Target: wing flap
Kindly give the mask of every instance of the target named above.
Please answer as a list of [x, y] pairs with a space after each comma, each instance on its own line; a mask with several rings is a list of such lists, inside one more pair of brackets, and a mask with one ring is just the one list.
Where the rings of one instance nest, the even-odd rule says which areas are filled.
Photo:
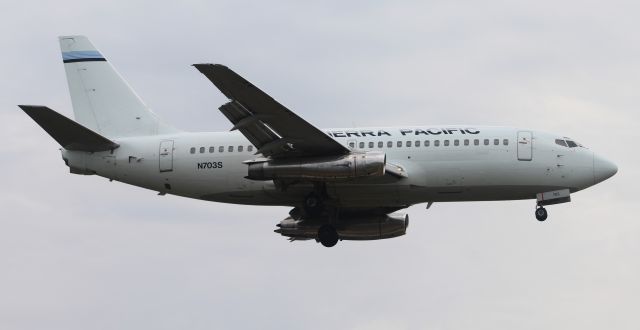
[[232, 101], [220, 107], [220, 111], [229, 119], [234, 126], [232, 129], [237, 129], [255, 146], [259, 149], [266, 144], [279, 139], [281, 137], [260, 120], [260, 116], [257, 115], [253, 115], [240, 104]]
[[19, 107], [39, 125], [64, 148], [68, 150], [94, 152], [112, 150], [118, 148], [118, 144], [87, 128], [64, 116], [45, 106], [41, 106], [19, 105]]

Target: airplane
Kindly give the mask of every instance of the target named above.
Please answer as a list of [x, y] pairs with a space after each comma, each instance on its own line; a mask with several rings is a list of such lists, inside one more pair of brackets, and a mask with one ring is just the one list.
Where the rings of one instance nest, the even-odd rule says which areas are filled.
[[612, 177], [618, 170], [617, 165], [570, 138], [524, 128], [457, 125], [374, 127], [319, 129], [306, 121], [227, 67], [219, 64], [193, 64], [196, 68], [230, 100], [218, 109], [233, 124], [229, 132], [185, 132], [165, 124], [152, 112], [86, 36], [60, 36], [59, 40], [74, 113], [72, 120], [45, 106], [23, 105], [18, 106], [61, 145], [62, 158], [73, 174], [99, 176], [156, 191], [161, 195], [170, 194], [214, 202], [254, 205], [289, 206], [291, 210], [286, 218], [276, 225], [275, 232], [292, 240], [314, 240], [329, 248], [341, 240], [375, 240], [405, 235], [409, 222], [408, 214], [398, 212], [414, 204], [427, 203], [427, 209], [437, 202], [535, 200], [535, 218], [544, 222], [548, 216], [545, 206], [570, 202], [572, 194]]

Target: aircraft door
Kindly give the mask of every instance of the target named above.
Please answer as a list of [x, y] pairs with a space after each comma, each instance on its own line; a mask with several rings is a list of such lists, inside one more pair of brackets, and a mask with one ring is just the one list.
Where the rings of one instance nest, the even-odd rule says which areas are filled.
[[518, 160], [523, 161], [532, 161], [532, 133], [529, 131], [520, 131], [518, 133], [517, 150], [517, 154]]
[[169, 172], [173, 170], [173, 149], [174, 141], [170, 140], [164, 140], [166, 141], [161, 141], [159, 151], [159, 168], [160, 172]]

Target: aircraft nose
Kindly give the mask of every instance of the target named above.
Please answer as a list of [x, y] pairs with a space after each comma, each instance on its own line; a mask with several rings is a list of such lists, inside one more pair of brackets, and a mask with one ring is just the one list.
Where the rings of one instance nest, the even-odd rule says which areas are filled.
[[618, 167], [612, 162], [600, 156], [594, 154], [593, 164], [594, 178], [594, 184], [601, 182], [611, 177], [617, 173]]

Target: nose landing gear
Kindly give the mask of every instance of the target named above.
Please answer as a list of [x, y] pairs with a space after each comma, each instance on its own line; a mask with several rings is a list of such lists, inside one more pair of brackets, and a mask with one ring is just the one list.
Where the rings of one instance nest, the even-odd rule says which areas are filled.
[[535, 212], [535, 216], [538, 221], [542, 221], [541, 222], [546, 220], [548, 216], [548, 214], [546, 210], [543, 206], [538, 206]]
[[570, 202], [571, 200], [570, 193], [570, 189], [563, 189], [559, 190], [544, 192], [535, 194], [537, 199], [535, 215], [537, 220], [541, 222], [547, 220], [548, 214], [544, 206]]

